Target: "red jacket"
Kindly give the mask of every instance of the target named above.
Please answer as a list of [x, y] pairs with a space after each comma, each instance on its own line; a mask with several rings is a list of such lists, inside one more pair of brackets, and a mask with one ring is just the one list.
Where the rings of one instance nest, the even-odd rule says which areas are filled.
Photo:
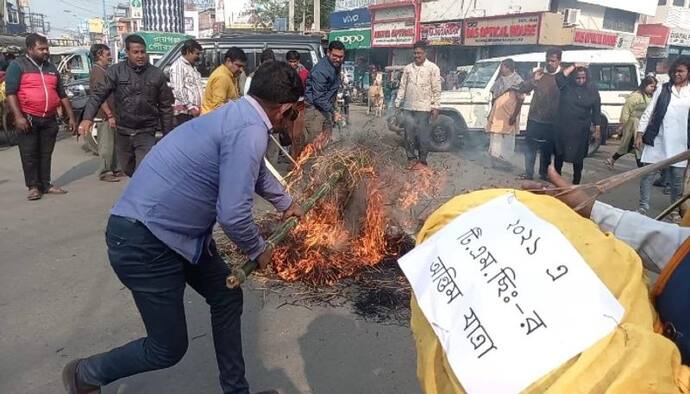
[[57, 68], [51, 62], [46, 62], [40, 67], [32, 60], [25, 56], [13, 60], [8, 67], [5, 77], [6, 81], [6, 95], [16, 95], [18, 99], [21, 113], [39, 117], [49, 117], [55, 115], [61, 103], [60, 100], [66, 96]]

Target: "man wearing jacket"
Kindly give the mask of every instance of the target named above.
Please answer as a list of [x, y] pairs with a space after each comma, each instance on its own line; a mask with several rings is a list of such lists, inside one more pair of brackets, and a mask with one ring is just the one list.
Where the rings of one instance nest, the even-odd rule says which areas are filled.
[[49, 62], [49, 45], [45, 37], [33, 33], [26, 36], [27, 55], [16, 58], [8, 67], [5, 80], [7, 101], [15, 120], [16, 127], [20, 134], [18, 144], [28, 193], [27, 198], [32, 201], [40, 199], [43, 194], [66, 194], [65, 190], [51, 184], [51, 171], [52, 155], [58, 131], [57, 110], [62, 105], [69, 119], [70, 130], [75, 131], [76, 123], [70, 103], [63, 88], [57, 68]]
[[167, 79], [161, 70], [149, 64], [144, 39], [135, 34], [131, 34], [125, 40], [127, 60], [108, 68], [105, 81], [92, 91], [84, 111], [83, 119], [78, 130], [82, 134], [89, 132], [93, 124], [93, 120], [102, 104], [112, 94], [117, 105], [116, 122], [118, 135], [116, 139], [117, 159], [123, 171], [130, 177], [156, 142], [155, 134], [159, 131], [166, 135], [173, 127], [173, 110], [174, 96], [167, 83]]
[[300, 145], [305, 146], [313, 142], [322, 131], [325, 135], [324, 143], [330, 139], [333, 123], [340, 120], [340, 114], [335, 113], [335, 104], [337, 93], [341, 83], [340, 74], [341, 68], [345, 55], [345, 48], [343, 43], [339, 41], [332, 41], [329, 45], [326, 57], [321, 59], [312, 69], [307, 79], [305, 94], [305, 125]]

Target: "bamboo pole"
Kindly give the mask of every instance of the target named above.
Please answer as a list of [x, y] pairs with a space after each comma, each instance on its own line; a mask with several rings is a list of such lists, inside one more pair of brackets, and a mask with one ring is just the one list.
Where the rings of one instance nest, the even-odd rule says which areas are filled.
[[625, 183], [660, 170], [682, 161], [690, 160], [690, 149], [664, 160], [606, 178], [595, 183], [580, 185], [576, 185], [564, 188], [557, 188], [547, 189], [547, 191], [560, 191], [554, 197], [559, 197], [577, 190], [585, 191], [594, 189], [595, 194], [573, 209], [578, 212], [593, 202], [599, 195], [607, 192]]
[[655, 220], [661, 220], [664, 218], [675, 209], [676, 209], [686, 201], [690, 198], [690, 194], [687, 194], [674, 203], [667, 208], [656, 217], [655, 216]]
[[[311, 196], [301, 205], [302, 209], [306, 215], [316, 204], [319, 201], [333, 190], [344, 174], [344, 170], [339, 170], [332, 174], [324, 184]], [[233, 289], [238, 287], [247, 280], [248, 275], [256, 269], [258, 265], [257, 260], [248, 260], [240, 267], [233, 269], [232, 273], [226, 280], [226, 287]], [[283, 222], [271, 235], [267, 241], [267, 247], [272, 249], [278, 244], [283, 241], [288, 234], [298, 223], [297, 217], [291, 217]]]

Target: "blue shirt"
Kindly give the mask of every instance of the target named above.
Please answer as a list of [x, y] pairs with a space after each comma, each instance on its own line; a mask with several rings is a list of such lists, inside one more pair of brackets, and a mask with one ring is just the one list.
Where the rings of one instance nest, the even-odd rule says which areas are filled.
[[263, 160], [266, 152], [271, 124], [266, 114], [255, 99], [245, 96], [210, 113], [185, 123], [164, 137], [147, 155], [134, 174], [123, 194], [111, 210], [111, 214], [135, 219], [141, 222], [160, 240], [192, 263], [196, 263], [211, 241], [213, 225], [217, 222], [232, 241], [250, 258], [255, 259], [265, 250], [265, 242], [253, 220], [252, 213], [255, 192], [269, 201], [280, 211], [286, 210], [293, 202], [282, 186], [268, 171]]
[[333, 113], [337, 93], [341, 83], [340, 74], [340, 69], [335, 68], [327, 57], [320, 60], [311, 70], [307, 79], [305, 94], [305, 102], [315, 107], [320, 111], [326, 113]]

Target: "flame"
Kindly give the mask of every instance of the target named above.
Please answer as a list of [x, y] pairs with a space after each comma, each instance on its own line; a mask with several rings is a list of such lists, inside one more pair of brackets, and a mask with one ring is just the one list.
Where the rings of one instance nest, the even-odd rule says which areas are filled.
[[420, 196], [427, 199], [432, 197], [433, 194], [435, 194], [434, 189], [438, 190], [438, 187], [432, 187], [432, 179], [437, 178], [438, 174], [428, 168], [424, 168], [413, 173], [414, 178], [404, 184], [398, 203], [402, 209], [408, 209], [416, 205], [420, 202]]
[[[356, 218], [359, 222], [357, 234], [352, 234], [345, 224], [345, 208], [352, 193], [334, 191], [312, 209], [291, 232], [289, 238], [282, 244], [277, 246], [273, 254], [273, 267], [278, 277], [289, 282], [300, 281], [317, 285], [331, 285], [344, 278], [352, 276], [364, 268], [376, 265], [394, 248], [388, 244], [387, 236], [388, 220], [384, 211], [384, 201], [378, 176], [372, 165], [358, 165], [353, 161], [347, 165], [350, 176], [366, 185], [366, 206], [361, 218]], [[302, 167], [318, 150], [309, 145], [297, 161], [300, 165], [298, 171], [292, 171], [290, 185], [295, 186], [299, 180], [308, 184], [305, 190], [310, 190], [319, 185], [320, 181], [314, 170], [319, 164], [315, 164], [309, 177], [305, 179]], [[339, 159], [329, 158], [333, 161]]]

